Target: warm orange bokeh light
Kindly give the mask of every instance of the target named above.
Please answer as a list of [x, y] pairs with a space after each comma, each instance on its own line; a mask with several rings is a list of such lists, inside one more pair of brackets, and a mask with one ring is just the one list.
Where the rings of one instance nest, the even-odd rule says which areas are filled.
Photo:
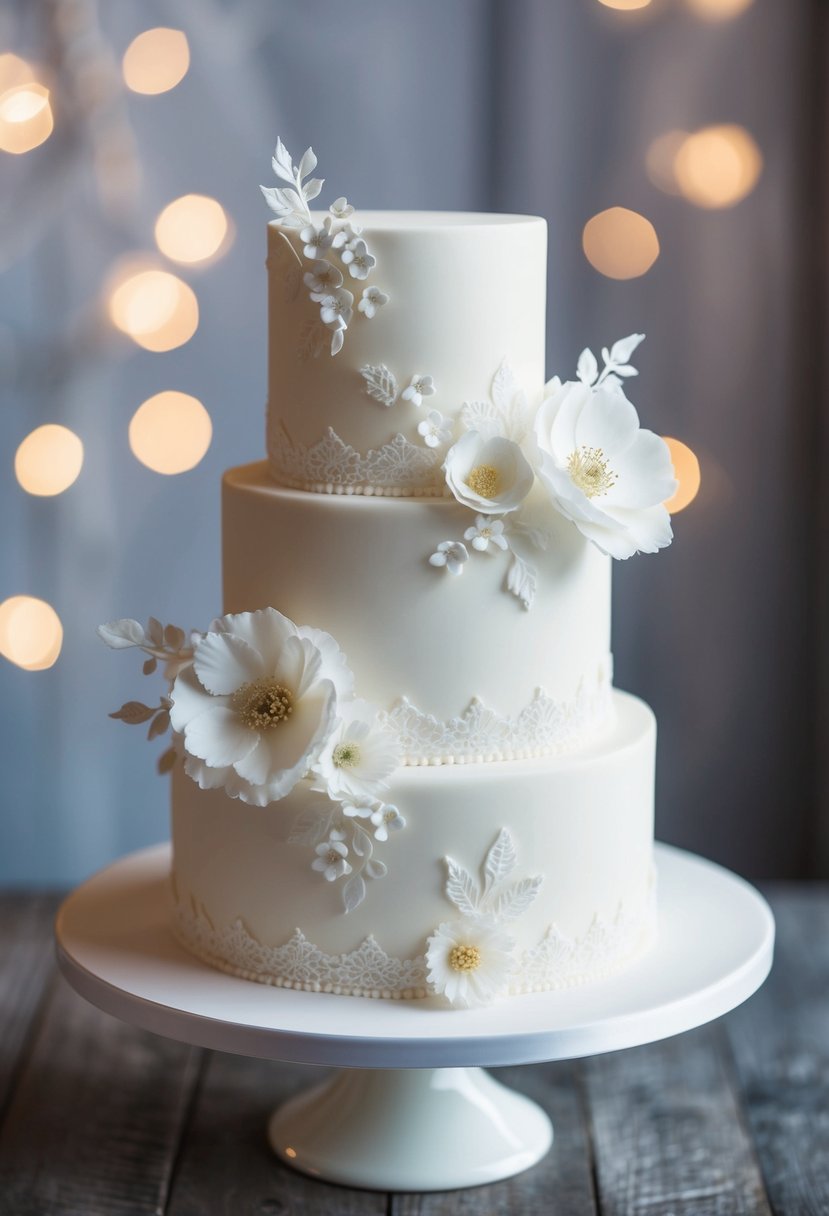
[[688, 6], [695, 14], [708, 20], [718, 21], [731, 19], [739, 15], [752, 5], [753, 0], [686, 0]]
[[48, 90], [39, 82], [31, 81], [6, 89], [0, 96], [0, 150], [14, 154], [22, 154], [35, 148], [44, 142], [52, 132], [54, 125]]
[[177, 85], [187, 73], [190, 61], [189, 46], [184, 31], [163, 27], [157, 27], [144, 32], [132, 40], [123, 57], [122, 68], [125, 84], [134, 92], [149, 95], [164, 93]]
[[762, 155], [755, 141], [745, 129], [737, 125], [727, 124], [703, 128], [687, 136], [677, 151], [674, 162], [674, 173], [680, 191], [689, 201], [702, 208], [713, 209], [730, 207], [744, 199], [754, 188], [762, 170]]
[[19, 85], [33, 82], [36, 78], [36, 74], [31, 64], [12, 52], [5, 52], [0, 55], [0, 93]]
[[650, 181], [665, 193], [675, 195], [681, 194], [676, 178], [674, 166], [677, 155], [689, 133], [682, 130], [670, 130], [655, 138], [649, 145], [646, 155], [646, 169]]
[[124, 269], [111, 286], [108, 302], [109, 315], [114, 325], [145, 349], [155, 352], [172, 350], [186, 343], [196, 331], [199, 318], [197, 298], [191, 288], [176, 275], [158, 268], [136, 265]]
[[34, 429], [21, 443], [17, 449], [14, 464], [16, 477], [22, 488], [30, 494], [38, 496], [53, 496], [61, 493], [71, 486], [79, 475], [83, 462], [83, 444], [77, 435], [66, 427], [54, 424], [47, 424]]
[[14, 664], [30, 671], [43, 670], [52, 666], [60, 654], [63, 638], [63, 629], [57, 613], [47, 602], [30, 596], [21, 595], [8, 598], [0, 606], [0, 653]]
[[158, 216], [155, 226], [155, 237], [158, 248], [166, 256], [172, 260], [188, 264], [201, 262], [212, 258], [222, 247], [228, 234], [228, 219], [220, 203], [214, 199], [202, 195], [190, 194], [181, 197], [168, 204]]
[[675, 438], [663, 437], [669, 449], [676, 479], [679, 484], [676, 492], [664, 505], [671, 514], [681, 511], [693, 501], [699, 491], [701, 478], [699, 462], [694, 452], [685, 444]]
[[649, 6], [652, 0], [599, 0], [599, 3], [606, 7], [616, 10], [623, 11], [629, 11], [640, 10]]
[[654, 227], [644, 216], [622, 207], [612, 207], [592, 217], [585, 226], [583, 232], [583, 247], [585, 255], [594, 268], [607, 277], [621, 280], [639, 277], [648, 271], [659, 255], [659, 243]]
[[129, 425], [129, 444], [136, 458], [155, 472], [170, 475], [185, 472], [196, 466], [208, 450], [212, 436], [212, 425], [209, 414], [198, 399], [182, 392], [168, 390], [151, 397], [138, 408]]

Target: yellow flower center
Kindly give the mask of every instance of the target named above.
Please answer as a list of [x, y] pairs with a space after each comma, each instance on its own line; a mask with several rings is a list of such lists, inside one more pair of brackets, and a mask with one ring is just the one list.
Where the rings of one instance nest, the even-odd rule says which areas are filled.
[[453, 970], [463, 972], [470, 972], [475, 970], [480, 966], [481, 960], [480, 950], [477, 946], [460, 944], [453, 947], [449, 954], [449, 965]]
[[354, 743], [342, 743], [335, 746], [332, 755], [332, 761], [335, 767], [342, 768], [353, 768], [360, 762], [360, 748]]
[[568, 471], [572, 481], [588, 498], [599, 496], [610, 490], [616, 481], [616, 477], [609, 468], [607, 460], [601, 448], [589, 448], [583, 445], [580, 449], [575, 450], [568, 459]]
[[341, 861], [342, 857], [337, 851], [331, 848], [326, 855], [326, 860], [329, 865], [335, 865]]
[[272, 678], [264, 678], [243, 685], [232, 695], [231, 704], [238, 713], [244, 725], [255, 730], [271, 729], [287, 719], [292, 714], [294, 697], [292, 692]]
[[466, 478], [466, 483], [473, 492], [486, 499], [492, 499], [498, 494], [501, 483], [499, 472], [493, 465], [479, 465], [472, 469]]

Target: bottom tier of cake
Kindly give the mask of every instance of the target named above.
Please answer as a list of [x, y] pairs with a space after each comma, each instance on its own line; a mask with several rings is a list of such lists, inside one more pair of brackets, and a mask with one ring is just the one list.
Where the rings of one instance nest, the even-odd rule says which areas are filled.
[[631, 962], [654, 938], [653, 810], [655, 720], [649, 708], [636, 698], [615, 692], [613, 724], [578, 751], [545, 759], [451, 766], [400, 768], [393, 774], [386, 804], [371, 818], [349, 817], [305, 780], [284, 800], [259, 809], [228, 798], [222, 790], [201, 790], [179, 769], [173, 779], [174, 926], [181, 943], [208, 963], [244, 978], [281, 986], [375, 997], [418, 997], [441, 992], [456, 1004], [474, 1003], [496, 995], [562, 987], [597, 980]]

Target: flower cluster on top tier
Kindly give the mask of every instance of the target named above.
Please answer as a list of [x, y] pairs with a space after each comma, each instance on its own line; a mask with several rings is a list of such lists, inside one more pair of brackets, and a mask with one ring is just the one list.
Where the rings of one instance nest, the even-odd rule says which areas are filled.
[[349, 877], [342, 894], [346, 912], [366, 898], [365, 878], [382, 878], [387, 868], [373, 856], [375, 842], [384, 842], [406, 823], [399, 810], [383, 801], [389, 777], [402, 759], [396, 734], [382, 721], [377, 708], [354, 697], [354, 679], [343, 653], [329, 633], [296, 624], [270, 607], [256, 612], [226, 615], [214, 621], [206, 633], [193, 633], [188, 642], [182, 630], [152, 621], [146, 631], [136, 620], [121, 620], [99, 627], [99, 636], [114, 649], [137, 648], [150, 655], [143, 669], [148, 675], [163, 658], [170, 689], [157, 708], [130, 701], [112, 716], [133, 724], [150, 721], [150, 739], [173, 727], [175, 742], [163, 767], [170, 768], [181, 751], [186, 773], [203, 789], [223, 788], [229, 796], [257, 807], [285, 798], [303, 777], [313, 777], [313, 790], [324, 796], [295, 825], [289, 841], [313, 845], [312, 868], [329, 881]]
[[[310, 261], [310, 268], [302, 275], [310, 300], [319, 305], [319, 324], [330, 333], [330, 352], [335, 355], [342, 349], [345, 333], [352, 320], [354, 309], [354, 294], [344, 284], [346, 274], [358, 284], [366, 280], [377, 265], [377, 258], [369, 249], [360, 227], [353, 222], [354, 208], [344, 196], [336, 199], [320, 224], [314, 222], [309, 204], [321, 191], [325, 179], [307, 178], [316, 169], [317, 159], [312, 148], [308, 148], [296, 167], [283, 142], [278, 138], [272, 164], [275, 175], [287, 185], [280, 187], [260, 187], [269, 206], [278, 218], [283, 227], [298, 230], [303, 256]], [[362, 296], [357, 305], [358, 313], [370, 320], [388, 300], [388, 295], [375, 286], [362, 288]], [[322, 345], [313, 340], [309, 348], [317, 355]], [[292, 243], [285, 237], [290, 249], [298, 257]], [[306, 334], [304, 345], [310, 344]]]

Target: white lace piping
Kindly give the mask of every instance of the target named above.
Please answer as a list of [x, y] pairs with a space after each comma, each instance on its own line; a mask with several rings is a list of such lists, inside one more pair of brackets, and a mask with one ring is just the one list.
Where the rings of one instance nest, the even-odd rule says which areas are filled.
[[268, 443], [269, 469], [276, 481], [285, 486], [317, 493], [403, 497], [414, 496], [439, 497], [445, 495], [445, 484], [440, 472], [441, 455], [433, 449], [413, 443], [398, 433], [389, 443], [363, 454], [340, 438], [330, 426], [320, 440], [309, 446], [292, 442], [282, 422], [269, 428]]
[[[180, 944], [203, 961], [231, 975], [272, 986], [373, 998], [409, 999], [427, 997], [425, 957], [398, 960], [385, 952], [372, 934], [353, 951], [336, 955], [326, 954], [308, 940], [299, 928], [282, 946], [267, 946], [256, 939], [238, 917], [228, 929], [215, 929], [205, 912], [178, 905], [173, 922], [174, 933]], [[642, 907], [632, 912], [620, 906], [613, 919], [596, 916], [581, 939], [566, 935], [553, 923], [538, 943], [519, 954], [508, 995], [568, 988], [599, 981], [629, 965], [655, 941], [656, 907], [653, 889]]]
[[611, 685], [611, 661], [609, 656], [593, 680], [582, 680], [573, 700], [557, 700], [538, 688], [529, 703], [515, 716], [499, 715], [475, 696], [460, 717], [442, 720], [420, 710], [405, 697], [400, 698], [381, 718], [397, 734], [403, 754], [402, 765], [464, 764], [537, 757], [564, 751], [582, 742], [587, 734], [608, 720], [612, 712]]

